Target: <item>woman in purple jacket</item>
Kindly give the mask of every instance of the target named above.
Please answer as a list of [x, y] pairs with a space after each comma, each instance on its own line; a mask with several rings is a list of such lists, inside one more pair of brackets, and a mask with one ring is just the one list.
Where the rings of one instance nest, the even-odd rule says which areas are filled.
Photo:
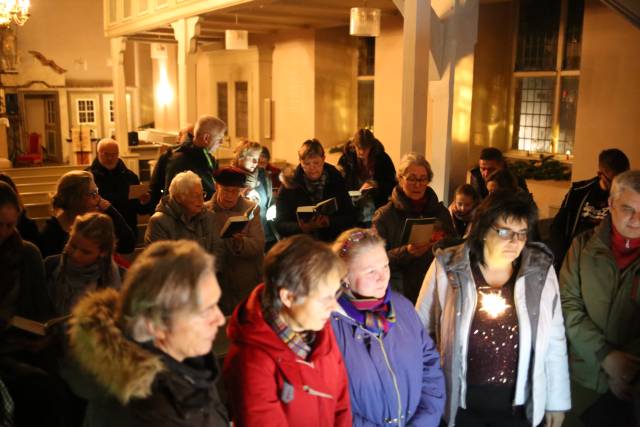
[[373, 231], [357, 228], [346, 231], [340, 235], [334, 244], [333, 249], [348, 265], [348, 273], [343, 283], [343, 295], [338, 299], [339, 305], [331, 319], [337, 342], [342, 352], [348, 374], [354, 426], [438, 426], [445, 404], [445, 387], [438, 354], [431, 339], [424, 330], [412, 304], [404, 297], [389, 288], [390, 269], [384, 240]]

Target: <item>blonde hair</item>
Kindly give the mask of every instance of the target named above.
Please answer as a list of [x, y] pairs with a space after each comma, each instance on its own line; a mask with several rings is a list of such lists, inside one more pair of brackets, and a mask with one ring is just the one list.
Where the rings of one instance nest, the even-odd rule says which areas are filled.
[[239, 145], [235, 148], [234, 152], [235, 156], [232, 162], [232, 166], [240, 167], [240, 161], [245, 159], [250, 153], [254, 153], [258, 156], [260, 156], [263, 149], [262, 145], [257, 142], [246, 140], [239, 143]]
[[433, 178], [433, 172], [431, 166], [424, 156], [415, 152], [411, 152], [403, 156], [400, 161], [399, 166], [397, 170], [397, 178], [405, 177], [405, 174], [408, 168], [413, 165], [424, 167], [427, 173], [427, 177], [429, 182], [431, 182]]
[[375, 229], [353, 228], [341, 233], [332, 245], [332, 250], [339, 256], [348, 262], [349, 262], [357, 256], [371, 248], [377, 246], [385, 247], [385, 240], [376, 233]]

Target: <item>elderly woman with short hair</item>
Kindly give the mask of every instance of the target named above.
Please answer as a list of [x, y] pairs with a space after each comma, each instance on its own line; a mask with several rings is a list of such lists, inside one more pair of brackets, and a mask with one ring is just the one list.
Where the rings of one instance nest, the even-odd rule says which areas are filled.
[[214, 259], [194, 242], [184, 240], [175, 242], [157, 242], [148, 247], [135, 261], [128, 273], [121, 293], [108, 289], [89, 294], [78, 303], [74, 310], [69, 332], [71, 363], [67, 365], [81, 369], [66, 371], [68, 381], [76, 393], [89, 401], [84, 426], [184, 426], [217, 427], [228, 426], [226, 410], [219, 397], [216, 386], [218, 370], [212, 350], [212, 345], [219, 328], [226, 322], [217, 305], [221, 295], [213, 267]]
[[69, 171], [59, 179], [52, 201], [54, 215], [46, 221], [39, 240], [39, 247], [43, 257], [62, 253], [69, 236], [69, 231], [76, 217], [89, 212], [101, 212], [106, 214], [112, 219], [117, 239], [117, 253], [132, 253], [135, 246], [135, 235], [122, 216], [113, 206], [110, 202], [100, 197], [97, 186], [91, 173], [86, 171], [76, 171]]
[[330, 314], [336, 307], [336, 297], [340, 290], [340, 280], [344, 273], [344, 265], [328, 246], [305, 235], [299, 235], [278, 242], [268, 253], [264, 265], [265, 283], [257, 287], [248, 298], [235, 310], [228, 327], [228, 334], [232, 344], [225, 361], [224, 378], [228, 386], [235, 425], [242, 426], [272, 425], [297, 427], [334, 426], [347, 427], [352, 425], [347, 378], [342, 358], [329, 322]]
[[214, 222], [213, 213], [205, 208], [203, 187], [200, 177], [191, 171], [178, 173], [173, 179], [169, 188], [169, 194], [163, 197], [149, 221], [145, 235], [145, 243], [149, 244], [156, 241], [186, 239], [196, 241], [208, 252], [219, 254], [221, 250], [221, 242], [213, 227]]
[[[391, 269], [391, 285], [393, 289], [401, 293], [411, 301], [415, 303], [425, 274], [433, 259], [431, 251], [434, 243], [444, 237], [455, 234], [451, 217], [447, 209], [438, 199], [437, 195], [429, 185], [433, 177], [433, 172], [429, 163], [422, 155], [415, 153], [409, 153], [402, 158], [398, 168], [398, 185], [393, 189], [389, 202], [376, 211], [372, 222], [381, 237], [385, 240]], [[408, 218], [435, 218], [435, 231], [430, 242], [410, 243], [403, 242], [403, 229]]]

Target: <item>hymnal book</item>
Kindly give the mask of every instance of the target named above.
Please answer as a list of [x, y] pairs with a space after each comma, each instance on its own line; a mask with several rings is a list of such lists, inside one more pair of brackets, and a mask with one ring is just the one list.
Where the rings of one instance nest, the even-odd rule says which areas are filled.
[[368, 189], [360, 190], [354, 190], [348, 191], [349, 196], [353, 199], [358, 199], [369, 194], [375, 188], [366, 188]]
[[406, 218], [402, 233], [402, 244], [422, 244], [429, 243], [431, 240], [436, 227], [436, 218], [431, 217], [429, 218]]
[[42, 336], [46, 336], [50, 328], [55, 325], [65, 321], [69, 319], [73, 315], [69, 314], [64, 316], [53, 318], [45, 322], [40, 322], [22, 317], [18, 316], [14, 316], [10, 319], [9, 324], [14, 327], [23, 330]]
[[223, 226], [220, 232], [220, 238], [230, 238], [235, 234], [241, 232], [246, 226], [251, 219], [253, 219], [253, 213], [254, 207], [252, 207], [243, 214], [229, 217]]
[[332, 197], [312, 206], [301, 206], [297, 208], [296, 214], [299, 221], [303, 222], [307, 222], [311, 221], [313, 217], [319, 215], [323, 215], [328, 216], [337, 212], [338, 210], [337, 199], [334, 197]]
[[140, 184], [136, 185], [130, 185], [129, 187], [129, 191], [128, 198], [131, 199], [137, 199], [141, 197], [143, 195], [149, 192], [149, 185], [147, 184]]

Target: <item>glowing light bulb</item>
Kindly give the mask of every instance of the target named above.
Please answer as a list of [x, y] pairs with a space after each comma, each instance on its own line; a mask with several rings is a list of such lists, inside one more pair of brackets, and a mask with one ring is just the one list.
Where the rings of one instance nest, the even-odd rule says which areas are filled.
[[503, 314], [510, 306], [506, 301], [504, 297], [496, 293], [484, 293], [480, 292], [481, 298], [481, 305], [480, 310], [488, 314], [490, 318], [496, 319]]

